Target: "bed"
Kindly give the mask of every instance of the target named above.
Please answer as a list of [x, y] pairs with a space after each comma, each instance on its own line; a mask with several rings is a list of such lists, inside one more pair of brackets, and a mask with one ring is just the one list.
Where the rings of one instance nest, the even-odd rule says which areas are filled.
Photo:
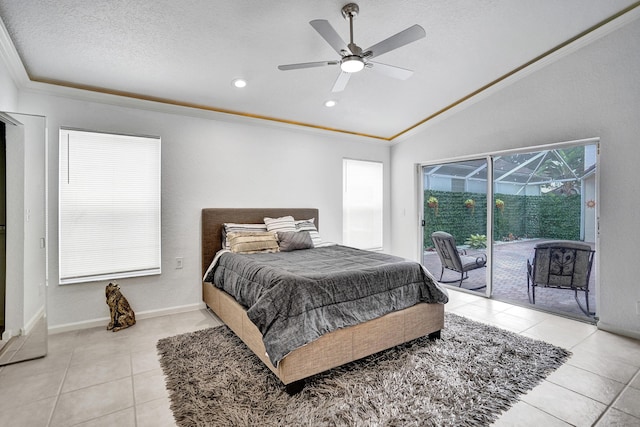
[[[247, 314], [247, 309], [226, 292], [210, 282], [203, 281], [203, 299], [206, 304], [255, 354], [283, 383], [288, 393], [294, 393], [300, 391], [304, 385], [304, 379], [313, 375], [364, 357], [408, 341], [427, 335], [433, 339], [439, 338], [441, 330], [444, 326], [444, 303], [419, 303], [352, 326], [342, 327], [323, 334], [316, 339], [290, 351], [274, 364], [267, 353], [263, 335]], [[225, 223], [238, 223], [253, 224], [262, 223], [265, 217], [276, 218], [290, 215], [297, 219], [315, 218], [315, 226], [319, 228], [319, 213], [317, 209], [293, 208], [270, 208], [266, 209], [252, 208], [231, 209], [227, 208], [207, 208], [202, 210], [202, 271], [204, 276], [216, 254], [223, 246], [222, 236]]]

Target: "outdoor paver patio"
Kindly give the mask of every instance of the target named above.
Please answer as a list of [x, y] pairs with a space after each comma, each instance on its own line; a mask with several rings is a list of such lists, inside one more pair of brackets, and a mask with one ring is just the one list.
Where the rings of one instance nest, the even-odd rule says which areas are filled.
[[[492, 298], [498, 300], [527, 306], [569, 316], [583, 320], [594, 321], [593, 317], [587, 317], [580, 309], [575, 300], [573, 291], [547, 288], [536, 288], [536, 305], [531, 305], [527, 292], [527, 259], [532, 259], [534, 251], [532, 247], [543, 239], [531, 239], [508, 242], [500, 242], [494, 245], [493, 256], [493, 287]], [[435, 251], [424, 251], [423, 265], [439, 280], [441, 268], [440, 259]], [[486, 269], [477, 269], [469, 272], [469, 278], [463, 281], [462, 287], [468, 289], [475, 288], [486, 284]], [[592, 312], [597, 311], [595, 300], [595, 261], [589, 284], [589, 308]], [[442, 280], [454, 280], [461, 276], [457, 273], [446, 269]], [[578, 292], [578, 297], [582, 305], [585, 306], [584, 292]], [[467, 248], [468, 255], [473, 255], [482, 251]], [[452, 283], [447, 286], [457, 287], [457, 283]], [[476, 291], [484, 294], [485, 288]]]

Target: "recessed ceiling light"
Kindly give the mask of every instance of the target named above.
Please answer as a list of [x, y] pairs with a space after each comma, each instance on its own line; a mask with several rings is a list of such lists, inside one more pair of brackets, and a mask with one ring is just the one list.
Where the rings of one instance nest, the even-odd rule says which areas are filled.
[[337, 103], [337, 101], [333, 100], [328, 100], [323, 104], [327, 107], [334, 107]]
[[237, 88], [243, 88], [247, 85], [247, 81], [243, 79], [237, 78], [239, 79], [234, 79], [232, 82], [233, 86]]

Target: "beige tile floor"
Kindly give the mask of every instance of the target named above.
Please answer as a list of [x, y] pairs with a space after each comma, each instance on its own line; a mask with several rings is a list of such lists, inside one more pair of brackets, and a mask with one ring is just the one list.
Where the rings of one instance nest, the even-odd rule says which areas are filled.
[[[49, 353], [46, 358], [0, 367], [0, 426], [120, 426], [174, 426], [173, 420], [155, 345], [158, 339], [220, 324], [218, 319], [203, 310], [137, 321], [134, 327], [115, 333], [98, 328], [53, 335], [49, 337]], [[448, 311], [570, 349], [573, 357], [500, 417], [494, 426], [640, 426], [640, 342], [601, 331], [591, 325], [451, 290]]]

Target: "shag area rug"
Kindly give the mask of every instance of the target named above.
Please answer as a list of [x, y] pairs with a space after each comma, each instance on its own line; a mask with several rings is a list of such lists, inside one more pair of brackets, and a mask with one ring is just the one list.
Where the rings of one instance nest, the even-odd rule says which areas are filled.
[[171, 407], [178, 426], [401, 426], [408, 425], [431, 426], [468, 426], [489, 425], [521, 395], [531, 389], [566, 360], [571, 353], [558, 347], [447, 313], [441, 339], [434, 341], [421, 338], [309, 378], [302, 392], [293, 396], [287, 395], [281, 382], [225, 325], [163, 339], [157, 345], [171, 400]]

